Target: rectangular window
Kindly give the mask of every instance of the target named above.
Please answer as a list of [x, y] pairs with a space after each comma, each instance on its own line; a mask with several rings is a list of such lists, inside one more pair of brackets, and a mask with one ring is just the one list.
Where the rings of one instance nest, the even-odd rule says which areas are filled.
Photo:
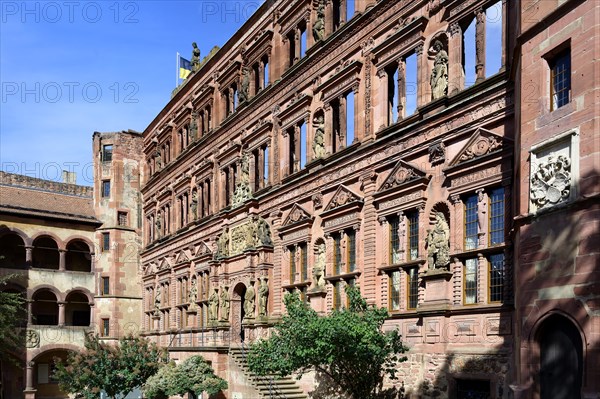
[[489, 302], [502, 302], [504, 298], [504, 292], [505, 270], [505, 261], [504, 254], [495, 254], [490, 256], [489, 263]]
[[334, 260], [334, 273], [337, 275], [342, 274], [342, 264], [341, 241], [341, 236], [340, 234], [336, 234], [335, 236], [334, 234], [334, 246], [333, 250]]
[[407, 309], [416, 309], [418, 302], [418, 286], [419, 282], [418, 277], [418, 267], [412, 267], [407, 270]]
[[464, 267], [464, 304], [473, 304], [477, 303], [477, 296], [478, 274], [478, 259], [475, 258], [471, 259], [466, 259]]
[[269, 149], [268, 147], [264, 147], [263, 158], [264, 163], [263, 166], [263, 187], [267, 187], [269, 180]]
[[396, 65], [386, 70], [388, 88], [387, 86], [387, 100], [388, 116], [387, 125], [389, 126], [395, 123], [398, 119], [398, 90], [397, 86], [398, 80], [398, 69]]
[[338, 310], [342, 309], [341, 308], [341, 291], [342, 281], [336, 281], [333, 286], [333, 309]]
[[409, 116], [415, 113], [417, 106], [418, 82], [417, 54], [413, 53], [405, 59], [405, 75], [404, 79], [405, 85], [404, 116]]
[[127, 226], [128, 224], [128, 213], [126, 212], [121, 212], [119, 211], [117, 215], [118, 223], [119, 226]]
[[419, 232], [419, 215], [418, 211], [414, 211], [407, 214], [408, 224], [408, 254], [410, 260], [414, 260], [418, 258]]
[[102, 295], [108, 295], [110, 294], [110, 290], [109, 277], [102, 277], [101, 280], [101, 289]]
[[110, 249], [110, 233], [102, 233], [102, 251], [109, 251]]
[[345, 138], [346, 136], [346, 141], [345, 145], [350, 146], [353, 142], [355, 138], [354, 125], [354, 119], [355, 103], [354, 92], [350, 91], [346, 96], [345, 101], [346, 110], [345, 111], [346, 119], [345, 123], [346, 127]]
[[289, 251], [290, 255], [290, 284], [292, 284], [295, 282], [296, 268], [296, 255], [297, 247], [293, 246], [292, 246]]
[[101, 197], [104, 198], [109, 198], [110, 196], [111, 183], [110, 180], [103, 180], [101, 184]]
[[348, 230], [346, 233], [347, 244], [346, 249], [347, 247], [347, 272], [354, 272], [356, 269], [356, 234], [354, 230]]
[[505, 240], [504, 235], [505, 201], [504, 200], [504, 188], [498, 188], [491, 191], [489, 195], [489, 244], [494, 245], [504, 243]]
[[302, 23], [299, 27], [300, 41], [300, 58], [304, 57], [307, 49], [307, 33], [306, 26]]
[[299, 248], [301, 252], [300, 256], [301, 264], [301, 281], [307, 281], [308, 279], [308, 257], [307, 244], [303, 243], [299, 245]]
[[401, 271], [394, 271], [390, 274], [389, 283], [389, 311], [400, 311], [400, 297]]
[[491, 393], [489, 380], [476, 380], [456, 379], [456, 392], [457, 398], [489, 398]]
[[550, 61], [551, 79], [551, 110], [557, 109], [569, 103], [571, 95], [571, 61], [570, 48], [558, 54]]
[[467, 198], [465, 202], [465, 250], [477, 249], [478, 235], [478, 226], [477, 205], [478, 197], [474, 195]]
[[110, 319], [106, 318], [107, 319], [102, 319], [101, 330], [101, 336], [106, 337], [110, 336]]
[[104, 145], [102, 148], [102, 161], [105, 162], [111, 162], [112, 160], [112, 156], [113, 146], [111, 145]]
[[393, 216], [388, 219], [389, 227], [390, 246], [389, 250], [389, 254], [390, 264], [395, 264], [400, 263], [401, 259], [399, 245], [400, 245], [399, 238], [399, 216]]
[[306, 124], [302, 123], [299, 128], [300, 132], [300, 159], [299, 161], [300, 165], [300, 169], [303, 169], [305, 167], [307, 159], [307, 139]]

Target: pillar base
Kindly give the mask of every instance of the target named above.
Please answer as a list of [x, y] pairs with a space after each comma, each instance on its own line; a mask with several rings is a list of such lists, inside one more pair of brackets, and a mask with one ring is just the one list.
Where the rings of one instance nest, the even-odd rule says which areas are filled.
[[32, 388], [31, 389], [27, 389], [27, 388], [23, 391], [24, 395], [24, 399], [35, 399], [37, 390]]

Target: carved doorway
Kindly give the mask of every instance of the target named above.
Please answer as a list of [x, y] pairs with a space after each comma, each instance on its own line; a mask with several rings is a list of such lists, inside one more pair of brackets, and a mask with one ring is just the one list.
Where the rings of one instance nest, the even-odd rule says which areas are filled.
[[235, 287], [233, 291], [232, 299], [231, 318], [231, 333], [233, 342], [239, 343], [243, 342], [245, 338], [244, 333], [243, 325], [242, 323], [244, 319], [245, 315], [244, 308], [244, 300], [246, 292], [246, 286], [242, 283], [238, 283]]
[[540, 328], [538, 339], [540, 351], [540, 399], [570, 399], [581, 398], [581, 394], [583, 370], [583, 349], [582, 340], [578, 330], [571, 321], [558, 315], [554, 315], [545, 320]]

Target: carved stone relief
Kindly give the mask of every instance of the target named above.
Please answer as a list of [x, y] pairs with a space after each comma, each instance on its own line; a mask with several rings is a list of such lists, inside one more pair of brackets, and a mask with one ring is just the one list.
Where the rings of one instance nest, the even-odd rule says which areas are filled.
[[543, 162], [531, 166], [536, 169], [532, 171], [530, 194], [532, 203], [539, 208], [558, 204], [567, 201], [570, 195], [571, 183], [571, 161], [566, 155], [559, 155], [558, 157], [550, 156]]
[[445, 146], [441, 141], [430, 146], [428, 150], [429, 154], [429, 160], [432, 165], [436, 165], [445, 162], [446, 155]]
[[479, 136], [475, 142], [460, 156], [459, 161], [460, 162], [466, 161], [471, 159], [485, 155], [494, 151], [502, 146], [502, 142], [498, 137], [492, 136], [487, 137]]
[[26, 330], [25, 343], [27, 348], [35, 348], [39, 347], [40, 341], [40, 336], [38, 332], [34, 330], [28, 329]]

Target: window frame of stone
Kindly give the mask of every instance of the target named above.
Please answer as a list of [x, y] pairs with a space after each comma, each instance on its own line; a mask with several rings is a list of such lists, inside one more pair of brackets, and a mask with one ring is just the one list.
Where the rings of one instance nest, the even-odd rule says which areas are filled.
[[101, 159], [103, 163], [107, 163], [112, 162], [113, 148], [113, 144], [103, 144], [102, 147]]
[[101, 295], [110, 295], [110, 277], [106, 276], [102, 276], [101, 279]]
[[111, 195], [111, 180], [109, 179], [105, 179], [101, 181], [101, 198], [106, 198], [110, 199]]
[[[376, 76], [380, 81], [378, 92], [381, 116], [380, 120], [384, 123], [380, 128], [390, 126], [400, 121], [405, 117], [406, 91], [406, 70], [404, 66], [407, 58], [413, 54], [417, 54], [417, 76], [422, 76], [421, 70], [425, 64], [423, 53], [423, 48], [425, 41], [424, 33], [428, 20], [425, 15], [411, 20], [406, 20], [403, 26], [390, 26], [391, 31], [386, 39], [372, 49], [373, 59], [373, 64]], [[397, 120], [393, 121], [393, 111], [390, 107], [390, 88], [393, 86], [398, 93], [398, 100], [397, 105], [399, 109]], [[421, 87], [422, 83], [418, 82], [416, 101], [417, 108], [429, 101], [422, 100], [423, 92]], [[399, 71], [398, 78], [392, 85], [390, 79], [390, 72], [393, 79], [396, 71]], [[393, 104], [395, 100], [391, 99]]]
[[110, 337], [110, 318], [101, 318], [101, 325], [100, 336], [103, 337]]
[[[579, 128], [577, 127], [565, 131], [532, 146], [529, 151], [529, 186], [528, 193], [529, 213], [535, 214], [567, 205], [572, 202], [577, 198], [579, 191], [579, 173], [580, 135]], [[544, 163], [540, 158], [549, 162], [551, 158], [558, 158], [558, 156], [567, 156], [569, 161], [570, 176], [569, 193], [568, 197], [555, 204], [544, 205], [539, 208], [534, 202], [532, 196], [532, 182], [539, 169]]]
[[[463, 300], [463, 305], [467, 306], [476, 305], [479, 303], [478, 293], [479, 289], [480, 280], [479, 265], [479, 261], [478, 257], [468, 257], [463, 263], [463, 284], [462, 288]], [[472, 288], [467, 285], [469, 279], [466, 277], [471, 275], [475, 276], [471, 282], [475, 284]], [[474, 267], [474, 270], [470, 272], [468, 270], [469, 267]], [[473, 261], [471, 266], [468, 265], [469, 261]], [[470, 297], [473, 297], [473, 302], [470, 302]]]
[[266, 76], [266, 71], [270, 72], [270, 68], [268, 66], [271, 60], [272, 48], [273, 30], [267, 28], [265, 31], [260, 33], [249, 47], [244, 51], [243, 56], [245, 60], [244, 64], [248, 66], [252, 74], [250, 81], [251, 85], [249, 89], [249, 96], [253, 97], [257, 95], [269, 85], [269, 76]]
[[212, 122], [213, 118], [214, 101], [215, 93], [215, 87], [212, 85], [206, 84], [201, 87], [197, 96], [192, 99], [192, 106], [198, 115], [198, 139], [212, 132], [213, 128]]
[[[506, 212], [507, 204], [505, 190], [503, 186], [487, 189], [486, 191], [488, 202], [488, 223], [487, 225], [488, 247], [505, 244], [506, 240], [506, 218], [507, 216]], [[493, 238], [495, 234], [499, 234], [501, 238], [501, 241], [497, 241]], [[501, 203], [502, 212], [498, 214], [500, 205], [494, 206]], [[498, 201], [494, 200], [499, 197], [500, 195], [502, 200]], [[501, 225], [501, 228], [494, 228], [500, 225]], [[493, 223], [496, 219], [497, 223]], [[495, 194], [499, 192], [499, 195]]]
[[239, 105], [237, 97], [237, 92], [239, 89], [240, 80], [242, 68], [242, 64], [240, 60], [236, 59], [226, 65], [224, 69], [220, 73], [215, 82], [217, 84], [221, 106], [219, 107], [222, 111], [220, 121], [222, 122], [226, 120], [236, 112]]
[[[306, 2], [295, 2], [282, 13], [277, 20], [280, 29], [283, 47], [287, 60], [285, 70], [289, 69], [306, 55], [306, 51], [310, 49], [311, 43], [308, 32], [310, 25], [310, 19], [312, 8], [310, 3]], [[303, 32], [306, 38], [304, 53], [302, 55], [301, 42], [301, 38]]]
[[[543, 57], [546, 61], [549, 74], [549, 111], [552, 112], [569, 104], [572, 100], [572, 62], [570, 40], [555, 48]], [[566, 100], [560, 100], [560, 98], [555, 98], [558, 94], [566, 91]], [[557, 83], [564, 83], [564, 88], [557, 90]], [[564, 79], [558, 80], [562, 73]], [[563, 67], [563, 72], [558, 70]]]
[[[286, 104], [277, 116], [279, 124], [278, 129], [281, 133], [281, 139], [279, 159], [284, 178], [301, 171], [302, 159], [301, 160], [302, 152], [301, 133], [302, 125], [306, 126], [306, 138], [305, 147], [306, 151], [305, 155], [304, 166], [311, 161], [309, 148], [310, 134], [308, 129], [310, 122], [310, 105], [312, 101], [312, 96], [302, 94], [298, 96], [293, 96], [287, 100], [284, 104]], [[297, 159], [296, 161], [292, 155], [293, 153]], [[294, 167], [297, 162], [297, 171]]]
[[[487, 298], [487, 302], [491, 304], [494, 303], [504, 303], [506, 299], [506, 293], [507, 289], [506, 284], [506, 276], [507, 272], [506, 261], [506, 254], [503, 252], [496, 253], [492, 253], [487, 257], [488, 271]], [[494, 271], [492, 257], [502, 256], [501, 263], [502, 261], [502, 267], [500, 270], [496, 269]], [[492, 274], [498, 271], [500, 271], [502, 275], [502, 284], [492, 284], [495, 280]], [[495, 299], [493, 295], [500, 295], [500, 299]], [[498, 287], [500, 287], [500, 290], [493, 290]]]
[[[314, 218], [301, 204], [295, 203], [288, 210], [284, 208], [283, 212], [287, 212], [287, 216], [283, 220], [277, 231], [281, 239], [281, 243], [284, 250], [289, 257], [287, 264], [288, 270], [289, 284], [283, 286], [283, 288], [291, 292], [297, 288], [301, 288], [307, 286], [311, 283], [311, 278], [309, 273], [311, 262], [311, 258], [309, 252], [310, 244], [312, 241], [312, 234], [311, 234]], [[304, 246], [304, 252], [301, 256], [301, 262], [305, 261], [306, 265], [295, 265], [295, 252], [292, 252], [292, 247], [296, 249]], [[296, 268], [292, 277], [292, 262]], [[299, 278], [295, 279], [296, 273], [299, 273]], [[314, 286], [317, 282], [312, 282]], [[305, 267], [304, 271], [301, 266]]]
[[[474, 250], [479, 247], [478, 232], [478, 207], [477, 209], [478, 197], [476, 193], [464, 196], [463, 202], [464, 206], [463, 221], [464, 226], [463, 245], [464, 250]], [[472, 245], [469, 240], [469, 239], [473, 239]], [[474, 234], [472, 231], [474, 228]]]
[[123, 227], [128, 227], [129, 225], [129, 214], [127, 211], [123, 211], [119, 210], [118, 212], [117, 210], [117, 225]]
[[110, 251], [110, 232], [102, 232], [101, 235], [102, 240], [101, 243], [101, 252], [106, 252]]
[[[467, 88], [466, 83], [467, 74], [466, 69], [464, 33], [473, 22], [475, 26], [475, 46], [474, 53], [475, 78], [474, 85], [496, 74], [486, 76], [486, 67], [488, 51], [486, 40], [486, 24], [488, 20], [488, 11], [498, 4], [502, 6], [501, 15], [502, 34], [501, 39], [502, 46], [499, 72], [505, 71], [507, 56], [507, 28], [507, 2], [496, 0], [488, 0], [484, 2], [474, 2], [465, 5], [460, 2], [454, 2], [447, 5], [446, 12], [448, 27], [448, 95], [452, 95]], [[495, 48], [488, 49], [493, 54], [499, 51]]]

